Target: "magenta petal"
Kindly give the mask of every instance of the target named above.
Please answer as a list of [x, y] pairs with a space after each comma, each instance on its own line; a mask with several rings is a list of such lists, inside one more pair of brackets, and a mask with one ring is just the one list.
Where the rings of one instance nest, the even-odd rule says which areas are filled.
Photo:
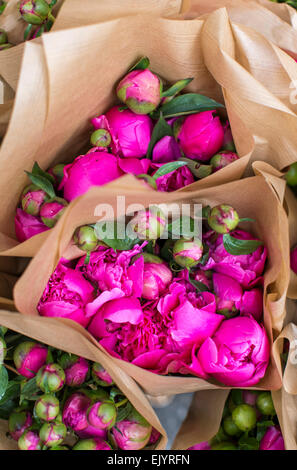
[[116, 323], [123, 323], [128, 322], [135, 325], [139, 324], [143, 318], [143, 314], [142, 310], [141, 305], [138, 299], [125, 297], [125, 298], [113, 300], [104, 305], [104, 310], [103, 315], [105, 319], [112, 321]]
[[138, 366], [149, 370], [153, 370], [157, 367], [159, 366], [159, 362], [166, 353], [167, 352], [164, 350], [158, 350], [150, 351], [140, 355], [140, 356], [136, 357], [132, 362], [133, 364]]
[[170, 136], [165, 136], [156, 143], [153, 150], [152, 157], [152, 161], [155, 163], [166, 163], [178, 160], [181, 156], [181, 152], [177, 143], [174, 137]]
[[133, 158], [119, 158], [118, 163], [120, 168], [126, 173], [130, 173], [135, 175], [146, 174], [148, 173], [151, 163], [152, 162], [148, 159], [144, 158], [145, 159]]
[[118, 288], [114, 288], [109, 291], [106, 291], [102, 293], [92, 302], [86, 305], [86, 315], [88, 318], [91, 317], [96, 314], [99, 309], [106, 303], [112, 300], [118, 299], [124, 297], [125, 295], [123, 291]]
[[36, 235], [45, 231], [49, 230], [49, 227], [45, 226], [38, 217], [28, 214], [21, 209], [19, 207], [16, 211], [15, 222], [15, 230], [18, 241], [23, 242], [32, 237]]

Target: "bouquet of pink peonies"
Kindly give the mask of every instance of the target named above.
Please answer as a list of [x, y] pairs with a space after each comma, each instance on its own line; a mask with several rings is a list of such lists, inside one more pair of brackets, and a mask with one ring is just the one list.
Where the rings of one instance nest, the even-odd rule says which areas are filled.
[[[76, 340], [76, 344], [70, 348], [70, 352], [65, 352], [66, 348], [60, 349], [32, 339], [32, 334], [40, 338], [46, 336], [46, 329], [15, 314], [8, 315], [0, 312], [0, 324], [10, 324], [16, 330], [8, 330], [5, 326], [0, 326], [0, 371], [1, 375], [0, 394], [0, 417], [1, 421], [0, 448], [15, 448], [17, 443], [19, 450], [106, 450], [119, 449], [123, 450], [162, 449], [166, 443], [164, 431], [145, 398], [133, 381], [112, 367], [107, 366], [107, 371], [98, 361], [102, 355], [89, 344], [83, 342], [79, 334], [74, 331], [68, 333], [67, 344]], [[57, 345], [63, 343], [63, 336], [67, 330], [67, 326], [56, 323], [56, 337], [49, 343]], [[14, 441], [10, 442], [1, 433], [6, 431]], [[83, 357], [75, 354], [74, 352], [84, 351], [88, 354]]]
[[[188, 415], [177, 436], [173, 445], [173, 449], [204, 450], [285, 450], [285, 445], [271, 391], [257, 391], [234, 389], [223, 391], [209, 391], [209, 401], [206, 400], [205, 392], [197, 392], [194, 396]], [[213, 420], [208, 419], [212, 414]]]
[[[67, 227], [56, 226], [47, 242], [37, 255], [16, 285], [15, 298], [17, 307], [22, 313], [71, 319], [73, 326], [79, 323], [87, 338], [107, 353], [141, 384], [149, 393], [181, 393], [186, 389], [213, 388], [224, 385], [235, 387], [247, 387], [255, 385], [262, 379], [261, 388], [278, 388], [280, 383], [271, 352], [272, 335], [269, 311], [273, 311], [272, 320], [274, 329], [281, 329], [284, 313], [284, 296], [278, 294], [280, 301], [271, 300], [276, 297], [267, 293], [267, 287], [273, 284], [286, 290], [288, 282], [287, 254], [274, 238], [280, 230], [279, 220], [285, 221], [283, 210], [262, 176], [210, 189], [184, 194], [182, 199], [203, 203], [204, 207], [201, 215], [168, 219], [156, 204], [174, 202], [174, 194], [160, 195], [137, 183], [140, 189], [138, 194], [130, 190], [123, 191], [124, 178], [116, 191], [116, 183], [111, 183], [104, 188], [93, 188], [67, 210]], [[132, 200], [141, 200], [148, 209], [125, 218], [125, 225], [130, 231], [124, 238], [110, 237], [100, 231], [109, 219], [99, 222], [90, 211], [101, 201], [108, 201], [116, 209], [117, 193], [127, 198], [127, 207]], [[201, 230], [190, 234], [189, 229], [201, 217]], [[268, 212], [274, 229], [267, 232]], [[261, 207], [254, 204], [261, 192]], [[116, 220], [125, 215], [117, 209]], [[30, 298], [23, 294], [30, 287]], [[177, 207], [185, 205], [181, 199]], [[133, 181], [126, 177], [129, 185]], [[86, 221], [93, 224], [83, 226]], [[34, 274], [38, 265], [38, 276]]]
[[101, 186], [126, 174], [133, 174], [157, 191], [168, 192], [179, 190], [226, 167], [239, 159], [235, 149], [230, 127], [228, 121], [222, 121], [217, 113], [223, 106], [210, 98], [196, 93], [180, 93], [193, 79], [183, 79], [166, 88], [161, 78], [149, 70], [149, 58], [143, 57], [118, 84], [116, 90], [117, 96], [123, 105], [113, 107], [104, 114], [94, 117], [91, 121], [95, 129], [90, 138], [92, 147], [86, 154], [77, 156], [69, 165], [61, 163], [44, 172], [36, 162], [31, 173], [26, 172], [32, 182], [22, 191], [21, 202], [15, 217], [15, 233], [21, 243], [33, 236], [52, 228], [63, 214], [68, 203], [83, 194], [94, 186]]

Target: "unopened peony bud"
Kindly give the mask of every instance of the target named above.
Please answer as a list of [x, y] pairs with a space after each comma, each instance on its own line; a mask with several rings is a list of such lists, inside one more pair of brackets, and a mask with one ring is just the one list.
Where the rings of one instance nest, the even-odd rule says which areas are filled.
[[234, 422], [232, 418], [232, 416], [229, 416], [225, 418], [223, 422], [223, 428], [227, 435], [232, 436], [236, 436], [240, 434], [241, 432], [237, 425]]
[[141, 239], [151, 240], [155, 240], [161, 237], [165, 229], [166, 223], [166, 219], [164, 213], [156, 206], [152, 206], [149, 210], [141, 211], [130, 221], [129, 225], [136, 234]]
[[272, 426], [267, 429], [267, 430], [260, 443], [259, 450], [285, 450], [284, 440], [281, 432], [279, 427], [277, 426]]
[[112, 450], [112, 448], [107, 442], [100, 438], [93, 438], [91, 439], [85, 439], [78, 441], [72, 449], [73, 450], [83, 451], [84, 450]]
[[99, 385], [104, 387], [111, 386], [115, 383], [114, 382], [112, 378], [106, 370], [98, 363], [93, 363], [92, 366], [92, 376], [95, 382]]
[[6, 43], [7, 43], [8, 38], [7, 35], [6, 31], [5, 30], [0, 28], [0, 45], [2, 45]]
[[271, 394], [271, 392], [267, 391], [269, 392], [262, 392], [258, 395], [256, 403], [257, 407], [261, 413], [261, 414], [266, 415], [274, 416], [276, 413], [273, 402]]
[[86, 225], [87, 226], [82, 226], [77, 228], [74, 234], [73, 239], [75, 244], [83, 251], [90, 252], [95, 251], [99, 243], [99, 241], [96, 235], [93, 227]]
[[236, 228], [239, 222], [239, 217], [236, 211], [230, 206], [226, 204], [221, 204], [212, 208], [208, 217], [208, 223], [211, 228], [218, 233], [223, 234], [228, 233]]
[[203, 246], [202, 242], [198, 239], [191, 240], [183, 238], [176, 241], [173, 247], [173, 257], [175, 262], [179, 265], [185, 268], [191, 268], [198, 264], [202, 256], [203, 252]]
[[14, 352], [13, 358], [15, 366], [18, 372], [25, 377], [30, 378], [34, 377], [39, 369], [45, 364], [48, 352], [48, 350], [46, 346], [34, 342], [28, 341], [22, 343], [17, 346]]
[[44, 366], [40, 368], [36, 376], [36, 383], [39, 388], [46, 393], [58, 391], [62, 389], [65, 383], [65, 375], [64, 371], [61, 366], [57, 364], [52, 363]]
[[69, 204], [64, 199], [57, 197], [50, 199], [43, 204], [40, 209], [40, 216], [43, 223], [48, 227], [52, 228], [57, 222], [60, 218], [64, 212], [66, 207]]
[[45, 202], [49, 199], [46, 193], [35, 185], [31, 184], [32, 185], [27, 186], [23, 192], [21, 201], [22, 209], [27, 213], [35, 216], [39, 215], [40, 208], [44, 202]]
[[246, 432], [247, 432], [254, 428], [256, 424], [257, 420], [257, 416], [255, 408], [247, 404], [243, 404], [236, 406], [232, 413], [232, 418], [235, 424], [241, 431]]
[[48, 17], [51, 11], [49, 4], [44, 0], [22, 0], [19, 5], [19, 10], [23, 18], [27, 23], [37, 25], [41, 25]]
[[130, 110], [137, 114], [148, 114], [157, 108], [161, 99], [161, 94], [162, 84], [158, 77], [146, 68], [145, 70], [135, 70], [127, 74], [120, 82], [117, 87], [116, 92], [119, 99], [127, 105]]
[[157, 256], [152, 254], [144, 253], [140, 256], [143, 256], [144, 260], [143, 286], [142, 297], [149, 300], [157, 299], [166, 289], [172, 279], [172, 275], [171, 271], [163, 260]]
[[26, 429], [28, 429], [32, 424], [32, 416], [30, 412], [28, 411], [17, 411], [15, 410], [10, 414], [8, 422], [8, 426], [9, 432], [13, 439], [17, 441], [18, 441]]
[[48, 394], [44, 394], [35, 402], [34, 411], [34, 415], [39, 418], [43, 420], [48, 422], [52, 421], [56, 419], [59, 413], [60, 409], [59, 405], [59, 401], [54, 395]]
[[18, 446], [20, 450], [41, 450], [42, 446], [42, 443], [39, 437], [38, 432], [31, 430], [26, 430], [19, 439], [18, 442]]
[[40, 438], [47, 447], [50, 447], [57, 446], [63, 442], [65, 438], [67, 433], [67, 429], [65, 425], [62, 423], [56, 422], [53, 422], [49, 423], [44, 423], [41, 428], [39, 432], [39, 436]]
[[235, 444], [230, 441], [225, 441], [227, 442], [222, 442], [214, 444], [211, 446], [211, 450], [217, 450], [219, 451], [224, 450], [222, 451], [231, 450], [237, 450], [237, 448]]
[[212, 157], [210, 161], [210, 165], [211, 165], [213, 169], [213, 173], [227, 166], [240, 158], [238, 156], [236, 153], [228, 151], [222, 151]]
[[105, 129], [97, 129], [92, 133], [91, 138], [91, 144], [96, 147], [101, 147], [105, 148], [110, 146], [111, 142], [111, 136], [109, 132]]
[[134, 408], [133, 410], [125, 420], [118, 422], [116, 426], [112, 429], [111, 433], [116, 445], [119, 449], [126, 450], [139, 450], [144, 448], [148, 443], [151, 435], [152, 427]]
[[61, 356], [59, 361], [64, 370], [66, 378], [66, 383], [68, 386], [75, 387], [81, 386], [85, 382], [89, 369], [89, 365], [87, 360], [81, 357], [71, 354], [66, 353]]
[[292, 164], [291, 164], [286, 174], [285, 175], [287, 183], [290, 186], [296, 186], [297, 184], [297, 162], [296, 162]]
[[111, 429], [114, 425], [116, 421], [117, 413], [115, 405], [111, 402], [97, 402], [88, 409], [87, 414], [87, 419], [90, 425], [100, 429]]
[[244, 403], [249, 404], [247, 405], [255, 406], [257, 401], [258, 393], [257, 391], [245, 390], [242, 391], [242, 396]]

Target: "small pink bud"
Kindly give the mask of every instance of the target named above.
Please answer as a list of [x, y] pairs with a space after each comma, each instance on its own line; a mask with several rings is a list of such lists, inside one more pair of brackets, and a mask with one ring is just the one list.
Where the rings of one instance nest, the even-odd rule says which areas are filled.
[[20, 374], [28, 378], [34, 377], [39, 369], [45, 364], [48, 352], [48, 350], [46, 346], [33, 342], [27, 342], [22, 343], [17, 346], [14, 352], [13, 358], [16, 368]]
[[57, 197], [56, 197], [49, 200], [42, 205], [40, 209], [40, 216], [43, 223], [48, 227], [52, 228], [57, 222], [60, 218], [64, 212], [66, 207], [69, 204], [64, 199]]

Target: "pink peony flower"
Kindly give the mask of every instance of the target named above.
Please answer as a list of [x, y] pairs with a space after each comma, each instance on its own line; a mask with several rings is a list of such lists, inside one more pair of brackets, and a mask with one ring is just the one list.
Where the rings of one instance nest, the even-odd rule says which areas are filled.
[[120, 107], [113, 107], [106, 113], [105, 118], [107, 119], [113, 142], [113, 152], [124, 157], [138, 157], [140, 158], [145, 156], [150, 142], [153, 126], [153, 122], [149, 116], [145, 115], [139, 115], [135, 114], [129, 110], [120, 110]]
[[63, 410], [62, 419], [64, 424], [76, 432], [84, 430], [88, 425], [87, 416], [86, 414], [88, 409], [91, 404], [91, 400], [88, 396], [81, 392], [78, 392], [71, 395], [67, 400], [64, 406]]
[[212, 376], [225, 385], [233, 387], [248, 387], [256, 384], [265, 374], [269, 361], [270, 346], [267, 335], [263, 326], [258, 324], [252, 317], [237, 317], [224, 321], [212, 338], [207, 338], [198, 350], [196, 363], [192, 365], [192, 371], [197, 370], [197, 376], [204, 370], [204, 376]]
[[[183, 166], [179, 168], [156, 179], [157, 189], [163, 192], [169, 192], [177, 190], [189, 185], [193, 183], [195, 179], [190, 169], [186, 166]], [[153, 164], [152, 167], [157, 169], [163, 166], [163, 162], [162, 164]], [[152, 174], [156, 173], [154, 171]]]
[[267, 429], [267, 430], [265, 434], [260, 443], [260, 445], [259, 449], [262, 450], [285, 450], [284, 440], [280, 429], [278, 426], [272, 426]]
[[70, 319], [86, 327], [88, 323], [88, 320], [85, 314], [85, 305], [93, 300], [94, 293], [94, 288], [83, 276], [80, 272], [67, 267], [60, 262], [49, 280], [41, 298], [38, 304], [37, 309], [40, 315], [50, 317], [61, 317]]
[[180, 128], [177, 138], [181, 148], [186, 157], [199, 160], [200, 161], [208, 161], [222, 146], [224, 138], [224, 132], [223, 127], [218, 116], [214, 117], [215, 110], [211, 111], [206, 111], [190, 115], [186, 117]]
[[165, 136], [158, 141], [155, 145], [153, 149], [152, 156], [152, 163], [159, 163], [163, 164], [178, 160], [181, 156], [181, 152], [179, 146], [174, 137], [170, 136]]
[[18, 207], [16, 211], [15, 222], [15, 230], [16, 236], [19, 242], [23, 242], [32, 237], [49, 229], [50, 228], [43, 224], [40, 218], [32, 215], [28, 214]]
[[161, 87], [162, 85], [158, 77], [148, 69], [143, 70], [135, 70], [130, 72], [121, 80], [116, 89], [117, 97], [124, 103], [135, 113], [141, 115], [150, 113], [159, 105], [161, 98]]
[[[230, 255], [225, 249], [223, 243], [223, 235], [217, 235], [210, 231], [205, 237], [205, 240], [209, 247], [210, 251], [210, 255], [207, 264], [201, 269], [206, 270], [213, 270], [216, 272], [221, 273], [238, 281], [243, 287], [248, 288], [253, 287], [258, 281], [263, 272], [267, 255], [267, 251], [264, 246], [260, 246], [252, 253], [248, 255]], [[233, 237], [243, 240], [255, 240], [256, 238], [249, 233], [241, 230], [236, 230], [231, 233]]]
[[68, 201], [72, 200], [88, 191], [92, 186], [101, 186], [124, 175], [118, 165], [117, 158], [113, 155], [103, 151], [99, 152], [94, 151], [85, 155], [78, 156], [72, 163], [64, 167], [64, 177], [59, 187], [59, 190], [63, 190], [64, 198]]

